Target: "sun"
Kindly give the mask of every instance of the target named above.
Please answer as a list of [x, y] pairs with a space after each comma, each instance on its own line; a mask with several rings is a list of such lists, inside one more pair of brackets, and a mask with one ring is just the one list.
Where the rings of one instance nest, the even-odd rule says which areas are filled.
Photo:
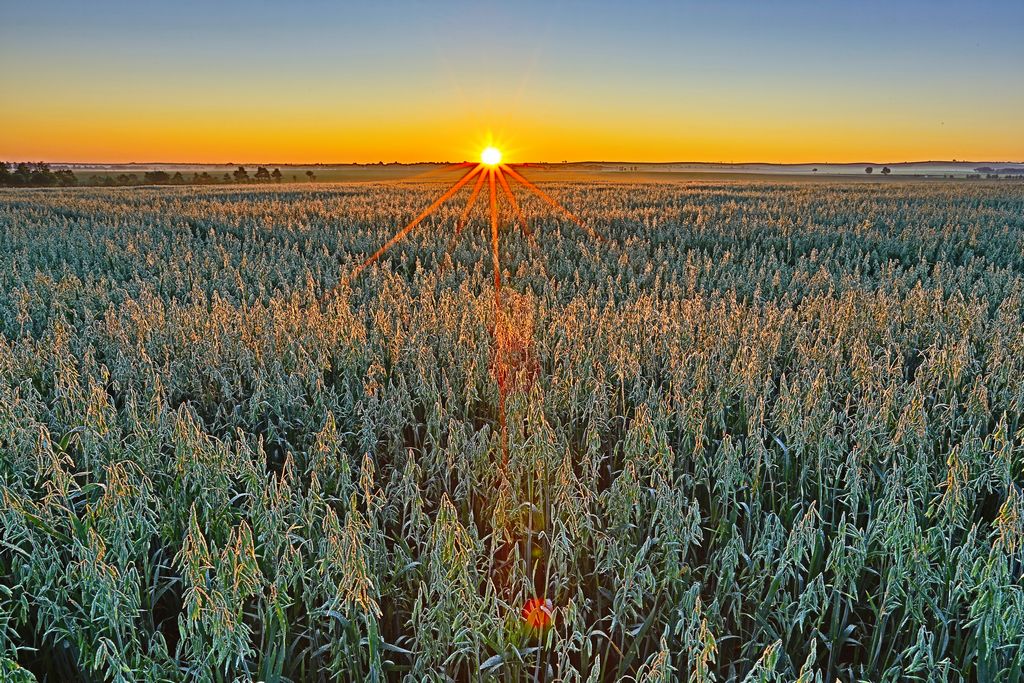
[[524, 234], [533, 240], [533, 234], [512, 189], [512, 182], [517, 183], [528, 190], [583, 229], [594, 239], [603, 242], [604, 238], [599, 235], [588, 225], [515, 169], [516, 164], [503, 163], [501, 151], [493, 146], [487, 146], [481, 153], [481, 163], [465, 162], [452, 165], [451, 169], [466, 168], [470, 169], [460, 179], [409, 223], [397, 232], [374, 253], [355, 268], [347, 279], [352, 279], [410, 233], [443, 204], [453, 197], [463, 187], [473, 180], [472, 191], [457, 224], [454, 237], [458, 237], [467, 223], [472, 207], [486, 184], [489, 196], [494, 288], [496, 306], [500, 306], [500, 265], [498, 261], [499, 217], [498, 205], [499, 195], [503, 195], [516, 216]]
[[481, 160], [485, 165], [493, 167], [500, 164], [502, 159], [502, 152], [493, 146], [488, 146], [481, 152]]
[[[452, 165], [450, 169], [469, 168], [467, 172], [445, 192], [390, 238], [373, 254], [356, 267], [345, 281], [350, 281], [421, 224], [429, 216], [473, 180], [472, 190], [455, 229], [452, 246], [466, 225], [471, 211], [485, 184], [488, 188], [492, 263], [494, 283], [495, 321], [494, 333], [497, 337], [501, 319], [501, 269], [499, 261], [499, 198], [502, 194], [517, 218], [523, 233], [536, 245], [531, 229], [512, 188], [513, 181], [525, 188], [579, 226], [597, 241], [606, 241], [587, 224], [517, 171], [512, 164], [502, 163], [502, 154], [496, 147], [488, 146], [481, 152], [481, 163], [465, 162]], [[551, 601], [534, 598], [527, 605], [523, 617], [530, 629], [542, 629], [551, 624]], [[505, 395], [509, 388], [499, 381], [499, 417], [502, 457], [502, 473], [508, 470], [508, 439], [505, 421]]]

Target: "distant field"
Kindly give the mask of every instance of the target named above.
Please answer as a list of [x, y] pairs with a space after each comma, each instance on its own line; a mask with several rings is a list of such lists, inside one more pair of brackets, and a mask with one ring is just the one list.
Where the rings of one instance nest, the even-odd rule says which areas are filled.
[[353, 281], [353, 268], [434, 199], [451, 175], [431, 169], [338, 170], [346, 184], [0, 190], [0, 680], [30, 681], [15, 661], [42, 681], [494, 681], [1021, 682], [1024, 655], [1024, 184], [1007, 182], [796, 181], [791, 177], [657, 174], [686, 182], [633, 182], [623, 173], [581, 168], [548, 171], [546, 188], [607, 241], [599, 242], [524, 194], [532, 242], [502, 209], [502, 301], [496, 304], [486, 201], [453, 242], [461, 201], [449, 204]]
[[[980, 163], [943, 162], [930, 164], [891, 164], [892, 174], [887, 177], [880, 174], [884, 165], [874, 165], [872, 175], [864, 172], [865, 165], [835, 164], [808, 165], [734, 164], [638, 164], [598, 163], [528, 164], [525, 173], [533, 179], [551, 181], [663, 182], [694, 181], [753, 180], [765, 182], [799, 182], [810, 180], [857, 182], [891, 182], [897, 178], [934, 180], [963, 179], [980, 174], [974, 170]], [[266, 166], [270, 170], [281, 168], [284, 183], [310, 183], [306, 171], [313, 171], [316, 182], [447, 181], [455, 175], [440, 164], [404, 165]], [[105, 168], [73, 168], [81, 183], [90, 184], [99, 176], [133, 173], [141, 180], [145, 171], [160, 169], [172, 174], [179, 170], [188, 181], [195, 172], [207, 172], [218, 179], [236, 170], [238, 166], [166, 165], [128, 165]], [[1024, 164], [991, 163], [995, 168], [1012, 168], [1024, 177]], [[257, 166], [248, 165], [247, 170], [251, 176], [255, 174]]]

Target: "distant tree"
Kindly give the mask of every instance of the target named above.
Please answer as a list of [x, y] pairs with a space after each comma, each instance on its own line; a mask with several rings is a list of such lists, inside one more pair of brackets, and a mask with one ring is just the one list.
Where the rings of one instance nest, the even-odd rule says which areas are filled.
[[884, 175], [888, 175], [891, 173], [891, 169], [887, 166], [882, 168], [881, 173]]
[[5, 186], [11, 184], [11, 173], [8, 167], [6, 162], [0, 162], [0, 186]]
[[865, 168], [865, 173], [870, 174], [872, 174], [874, 169], [872, 169], [874, 168], [869, 166]]
[[43, 187], [56, 185], [58, 180], [51, 170], [48, 164], [44, 162], [39, 162], [31, 166], [31, 171], [29, 177], [29, 181], [24, 184]]
[[223, 178], [223, 182], [227, 183], [231, 182], [231, 175], [227, 173], [224, 173]]
[[282, 182], [283, 176], [279, 168], [275, 168], [271, 175], [274, 181], [274, 182], [278, 183]]
[[311, 182], [315, 179], [315, 175], [312, 170], [307, 170], [306, 172], [306, 176], [307, 176], [310, 182]]
[[241, 183], [249, 181], [249, 176], [246, 170], [243, 166], [239, 166], [237, 170], [233, 174], [235, 181]]
[[812, 172], [817, 173], [819, 169], [815, 167], [815, 168], [812, 169]]
[[70, 187], [78, 184], [78, 179], [70, 169], [62, 169], [55, 172], [54, 176], [58, 184], [62, 187]]
[[174, 173], [171, 179], [171, 183], [180, 185], [185, 183], [184, 177], [180, 171]]
[[171, 178], [170, 174], [164, 171], [148, 171], [144, 173], [144, 178], [147, 183], [154, 184], [163, 184], [168, 182]]
[[298, 176], [293, 174], [292, 176], [292, 180], [295, 181], [297, 181]]
[[260, 166], [257, 171], [255, 175], [255, 180], [258, 182], [270, 182], [271, 176], [267, 168]]

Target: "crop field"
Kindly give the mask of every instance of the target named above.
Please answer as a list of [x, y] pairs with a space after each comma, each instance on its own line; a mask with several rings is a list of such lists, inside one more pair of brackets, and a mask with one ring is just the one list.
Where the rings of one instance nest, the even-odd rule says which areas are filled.
[[460, 202], [446, 206], [355, 279], [347, 274], [439, 194], [432, 183], [0, 191], [0, 681], [800, 681], [1024, 681], [1024, 185], [1008, 182], [911, 182], [890, 178], [884, 183], [546, 183], [545, 188], [607, 241], [596, 241], [534, 200], [522, 200], [535, 240], [503, 216], [501, 305], [496, 307], [485, 205], [455, 240]]

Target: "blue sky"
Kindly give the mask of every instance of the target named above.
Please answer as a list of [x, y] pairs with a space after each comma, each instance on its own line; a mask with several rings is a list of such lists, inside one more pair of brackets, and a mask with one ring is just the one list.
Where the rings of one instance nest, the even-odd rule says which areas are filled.
[[[1024, 2], [554, 2], [363, 3], [313, 2], [8, 2], [0, 3], [0, 87], [18, 105], [0, 114], [0, 123], [19, 140], [0, 139], [0, 153], [118, 158], [212, 151], [218, 155], [310, 155], [327, 135], [324, 152], [369, 161], [377, 148], [381, 157], [429, 158], [458, 144], [456, 136], [504, 135], [526, 155], [553, 158], [730, 159], [749, 149], [748, 160], [1024, 157]], [[243, 127], [235, 131], [224, 122], [241, 108], [247, 110]]]

